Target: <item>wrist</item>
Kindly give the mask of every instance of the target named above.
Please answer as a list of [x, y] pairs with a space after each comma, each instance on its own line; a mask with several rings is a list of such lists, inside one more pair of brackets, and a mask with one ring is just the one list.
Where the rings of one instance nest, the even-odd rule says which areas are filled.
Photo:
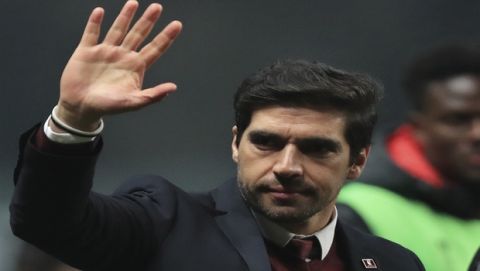
[[[88, 117], [83, 115], [79, 113], [73, 112], [69, 110], [64, 106], [59, 103], [53, 110], [51, 113], [55, 115], [56, 119], [73, 128], [88, 132], [97, 130], [101, 123], [101, 118], [92, 116]], [[57, 127], [61, 129], [57, 124]]]
[[54, 125], [55, 129], [56, 129], [60, 132], [66, 132], [73, 135], [81, 137], [88, 137], [88, 138], [97, 136], [101, 133], [104, 127], [104, 124], [102, 119], [100, 119], [99, 123], [95, 129], [96, 130], [83, 130], [76, 127], [73, 127], [58, 116], [58, 111], [59, 107], [58, 105], [53, 108], [53, 109], [49, 119]]
[[43, 127], [44, 134], [45, 134], [47, 138], [54, 142], [64, 144], [77, 144], [82, 143], [93, 142], [94, 141], [96, 137], [95, 136], [91, 137], [75, 136], [77, 135], [72, 134], [65, 130], [55, 125], [55, 123], [51, 120], [51, 116], [49, 116]]

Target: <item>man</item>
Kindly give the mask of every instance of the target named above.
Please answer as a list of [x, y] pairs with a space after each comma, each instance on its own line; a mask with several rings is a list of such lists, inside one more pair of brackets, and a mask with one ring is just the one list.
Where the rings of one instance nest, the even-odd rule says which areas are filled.
[[405, 86], [412, 99], [414, 107], [407, 123], [401, 126], [388, 137], [384, 145], [373, 151], [376, 165], [368, 169], [362, 177], [362, 182], [355, 182], [346, 186], [339, 197], [339, 201], [348, 205], [338, 209], [342, 217], [363, 229], [403, 245], [416, 253], [425, 265], [427, 270], [444, 271], [457, 271], [466, 270], [480, 242], [480, 49], [466, 46], [455, 46], [438, 49], [419, 58], [412, 64], [405, 81]]
[[141, 83], [145, 70], [163, 53], [181, 31], [181, 24], [176, 21], [169, 24], [149, 43], [137, 51], [158, 18], [161, 8], [158, 4], [151, 4], [129, 32], [129, 24], [138, 5], [137, 1], [128, 1], [101, 43], [98, 42], [103, 9], [97, 8], [92, 12], [80, 43], [62, 74], [60, 99], [43, 128], [36, 128], [22, 137], [22, 149], [15, 175], [16, 190], [11, 205], [11, 223], [14, 233], [75, 267], [85, 270], [278, 270], [423, 270], [423, 266], [413, 253], [391, 242], [359, 232], [336, 219], [335, 199], [345, 179], [357, 178], [365, 165], [368, 154], [370, 138], [376, 117], [375, 108], [379, 95], [376, 83], [364, 75], [343, 72], [319, 63], [304, 61], [281, 61], [261, 70], [245, 80], [235, 95], [236, 124], [233, 128], [232, 158], [238, 165], [238, 177], [204, 194], [188, 194], [158, 176], [139, 176], [124, 185], [111, 196], [101, 195], [90, 191], [96, 157], [101, 147], [102, 116], [139, 108], [160, 100], [175, 89], [174, 83], [166, 83], [141, 91]]

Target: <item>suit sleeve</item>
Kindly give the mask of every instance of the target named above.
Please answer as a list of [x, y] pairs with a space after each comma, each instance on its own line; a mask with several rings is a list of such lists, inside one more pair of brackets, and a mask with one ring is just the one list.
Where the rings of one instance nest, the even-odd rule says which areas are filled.
[[10, 207], [10, 220], [12, 231], [19, 237], [29, 242], [71, 265], [84, 270], [136, 270], [146, 263], [161, 239], [165, 237], [170, 227], [175, 208], [175, 200], [167, 197], [163, 203], [151, 198], [157, 196], [154, 188], [134, 188], [112, 196], [102, 195], [91, 191], [95, 165], [102, 144], [100, 140], [90, 152], [78, 154], [62, 154], [45, 152], [35, 146], [35, 129], [23, 135], [20, 141], [20, 153], [14, 176], [15, 188]]

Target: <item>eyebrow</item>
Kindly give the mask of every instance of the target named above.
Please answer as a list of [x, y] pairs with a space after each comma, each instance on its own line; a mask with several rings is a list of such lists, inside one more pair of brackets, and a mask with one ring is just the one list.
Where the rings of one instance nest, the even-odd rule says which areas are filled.
[[249, 137], [267, 137], [276, 139], [281, 140], [286, 140], [286, 139], [279, 135], [275, 133], [270, 132], [262, 130], [254, 130], [249, 133]]
[[[332, 151], [338, 152], [342, 150], [342, 146], [340, 142], [331, 138], [319, 137], [307, 137], [305, 138], [296, 139], [295, 143], [300, 149], [304, 150], [320, 148], [320, 147], [327, 148]], [[287, 142], [287, 139], [275, 133], [262, 130], [254, 130], [249, 133], [249, 137], [252, 141], [257, 138], [269, 138], [269, 139], [279, 143], [283, 143]]]

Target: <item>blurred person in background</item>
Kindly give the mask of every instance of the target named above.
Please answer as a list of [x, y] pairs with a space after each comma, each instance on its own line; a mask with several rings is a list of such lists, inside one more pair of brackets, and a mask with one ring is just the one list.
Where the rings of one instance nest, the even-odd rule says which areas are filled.
[[461, 271], [466, 270], [480, 243], [480, 51], [477, 47], [463, 46], [450, 46], [437, 49], [419, 57], [411, 65], [405, 76], [404, 87], [414, 106], [407, 122], [399, 127], [388, 136], [383, 144], [378, 144], [373, 148], [370, 165], [359, 180], [346, 185], [339, 197], [340, 206], [339, 210], [340, 216], [359, 228], [401, 244], [418, 254], [427, 270], [442, 271]]

